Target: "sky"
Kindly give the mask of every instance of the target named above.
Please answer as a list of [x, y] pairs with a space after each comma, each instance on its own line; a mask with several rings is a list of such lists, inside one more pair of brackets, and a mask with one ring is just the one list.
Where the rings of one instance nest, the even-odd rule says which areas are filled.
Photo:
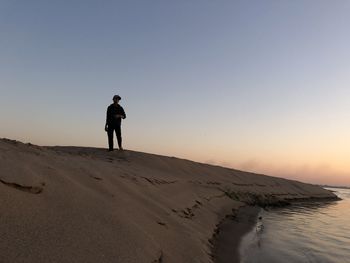
[[122, 125], [124, 148], [166, 155], [319, 184], [350, 185], [350, 15], [350, 0], [292, 0], [244, 0], [240, 1], [184, 0], [138, 0], [112, 1], [70, 0], [52, 1], [0, 0], [0, 136], [41, 145], [67, 145], [107, 147], [107, 137], [104, 131], [106, 109], [115, 94], [120, 94], [127, 116]]

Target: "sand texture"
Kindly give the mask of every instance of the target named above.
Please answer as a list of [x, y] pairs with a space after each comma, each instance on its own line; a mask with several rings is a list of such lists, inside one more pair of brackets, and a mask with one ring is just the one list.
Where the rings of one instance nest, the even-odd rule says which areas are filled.
[[130, 151], [108, 153], [105, 149], [74, 147], [42, 147], [1, 138], [0, 145], [0, 263], [81, 262], [108, 262], [147, 263], [168, 262], [178, 263], [213, 262], [212, 251], [212, 238], [219, 222], [242, 206], [249, 205], [283, 204], [287, 202], [312, 198], [336, 198], [334, 194], [318, 186], [280, 178], [256, 174], [169, 157]]

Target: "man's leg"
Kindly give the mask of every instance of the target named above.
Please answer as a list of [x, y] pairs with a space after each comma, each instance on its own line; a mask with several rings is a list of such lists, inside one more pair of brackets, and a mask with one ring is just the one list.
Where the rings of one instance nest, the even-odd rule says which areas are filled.
[[119, 148], [120, 149], [122, 150], [123, 149], [122, 144], [121, 130], [121, 126], [120, 125], [115, 128], [116, 134], [117, 139]]
[[113, 127], [108, 127], [108, 132], [107, 130], [108, 138], [109, 150], [112, 151], [114, 147], [113, 138], [113, 134], [114, 130]]

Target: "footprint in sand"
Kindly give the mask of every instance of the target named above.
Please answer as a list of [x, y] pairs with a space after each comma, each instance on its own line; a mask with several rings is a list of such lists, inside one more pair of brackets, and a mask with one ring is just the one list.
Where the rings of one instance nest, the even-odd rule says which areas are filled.
[[[0, 178], [0, 183], [1, 183], [9, 187], [11, 187], [18, 190], [34, 194], [40, 194], [43, 190], [43, 188], [42, 187], [34, 186], [25, 186], [17, 183], [7, 182], [1, 179]], [[40, 184], [43, 186], [46, 184], [44, 183]]]
[[97, 180], [104, 180], [102, 178], [94, 176], [90, 176], [94, 179]]

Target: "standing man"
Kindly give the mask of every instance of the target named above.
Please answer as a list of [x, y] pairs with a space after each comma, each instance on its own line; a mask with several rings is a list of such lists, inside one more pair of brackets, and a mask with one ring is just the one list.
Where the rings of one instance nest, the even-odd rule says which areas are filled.
[[108, 135], [109, 151], [113, 151], [114, 144], [113, 141], [113, 135], [114, 131], [115, 131], [118, 143], [119, 149], [123, 150], [122, 144], [121, 129], [121, 125], [122, 119], [125, 119], [126, 117], [125, 111], [124, 111], [123, 107], [119, 105], [119, 100], [120, 102], [121, 98], [119, 95], [115, 95], [113, 98], [114, 103], [110, 105], [107, 109], [105, 131], [106, 131]]

